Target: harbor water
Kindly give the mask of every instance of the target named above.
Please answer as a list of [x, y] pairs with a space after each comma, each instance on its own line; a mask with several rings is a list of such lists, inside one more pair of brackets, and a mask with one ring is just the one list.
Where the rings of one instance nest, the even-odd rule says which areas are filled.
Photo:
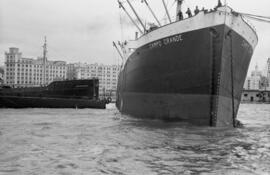
[[227, 129], [204, 127], [198, 127], [183, 123], [172, 123], [155, 120], [143, 120], [121, 115], [113, 105], [109, 105], [106, 110], [88, 109], [0, 109], [0, 175], [12, 174], [17, 175], [25, 174], [29, 175], [52, 174], [70, 175], [83, 174], [115, 174], [120, 175], [124, 174], [131, 175], [147, 174], [151, 175], [166, 174], [236, 174], [270, 174], [270, 105], [264, 104], [242, 104], [237, 118], [244, 124], [244, 128], [232, 129]]

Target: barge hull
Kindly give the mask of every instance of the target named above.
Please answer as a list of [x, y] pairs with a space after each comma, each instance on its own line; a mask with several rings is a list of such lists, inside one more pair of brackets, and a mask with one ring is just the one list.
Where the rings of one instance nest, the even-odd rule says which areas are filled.
[[3, 108], [94, 108], [105, 109], [107, 104], [103, 101], [82, 99], [75, 99], [55, 98], [51, 98], [41, 97], [43, 98], [37, 97], [21, 97], [7, 96], [3, 96], [5, 97], [0, 97], [0, 107]]

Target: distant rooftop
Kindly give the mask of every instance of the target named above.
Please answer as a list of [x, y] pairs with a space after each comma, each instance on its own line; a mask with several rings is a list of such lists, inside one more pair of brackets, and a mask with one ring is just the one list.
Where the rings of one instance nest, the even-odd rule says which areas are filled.
[[[43, 63], [43, 57], [37, 57], [36, 59], [34, 58], [30, 58], [22, 57], [22, 53], [20, 51], [19, 53], [19, 48], [14, 47], [10, 47], [9, 50], [9, 52], [6, 52], [6, 55], [16, 55], [16, 54], [20, 55], [19, 60], [19, 61], [28, 63], [41, 64]], [[67, 63], [64, 61], [53, 61], [47, 60], [47, 64], [52, 65], [63, 65]]]

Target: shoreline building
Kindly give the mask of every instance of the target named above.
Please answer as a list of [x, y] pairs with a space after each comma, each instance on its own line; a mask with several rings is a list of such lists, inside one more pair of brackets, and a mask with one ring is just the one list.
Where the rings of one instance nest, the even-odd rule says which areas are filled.
[[247, 78], [244, 85], [244, 90], [257, 90], [261, 89], [261, 85], [262, 73], [263, 72], [259, 71], [258, 67], [256, 64], [255, 69], [256, 70], [252, 71], [251, 76], [247, 77]]
[[23, 58], [21, 52], [19, 52], [19, 48], [9, 48], [9, 52], [5, 52], [5, 73], [4, 80], [5, 84], [14, 87], [28, 87], [43, 86], [47, 85], [53, 81], [60, 80], [66, 80], [67, 63], [63, 61], [47, 61], [47, 48], [46, 37], [45, 42], [43, 48], [43, 56], [36, 59], [30, 58]]
[[98, 64], [96, 63], [94, 64], [78, 63], [74, 63], [72, 64], [68, 64], [67, 67], [67, 79], [71, 80], [74, 79], [81, 79], [98, 78], [99, 80], [99, 93], [106, 96], [108, 95], [113, 96], [115, 95], [117, 87], [118, 75], [120, 71], [120, 66], [116, 65], [110, 65]]
[[0, 67], [0, 85], [4, 84], [4, 68]]
[[270, 91], [270, 58], [268, 58], [267, 63], [267, 73], [268, 87]]
[[270, 103], [270, 91], [268, 90], [244, 90], [242, 93], [241, 99], [242, 103]]
[[241, 99], [243, 103], [270, 103], [270, 85], [269, 87], [270, 79], [270, 57], [267, 62], [267, 69], [266, 73], [258, 70], [258, 66], [256, 65], [254, 72], [253, 70], [250, 77], [247, 77], [242, 94], [242, 99]]

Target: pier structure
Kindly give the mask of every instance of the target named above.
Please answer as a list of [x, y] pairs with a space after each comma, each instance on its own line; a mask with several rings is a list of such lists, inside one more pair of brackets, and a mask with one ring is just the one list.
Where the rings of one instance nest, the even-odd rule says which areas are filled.
[[241, 102], [244, 103], [270, 103], [270, 90], [244, 90], [242, 93]]

